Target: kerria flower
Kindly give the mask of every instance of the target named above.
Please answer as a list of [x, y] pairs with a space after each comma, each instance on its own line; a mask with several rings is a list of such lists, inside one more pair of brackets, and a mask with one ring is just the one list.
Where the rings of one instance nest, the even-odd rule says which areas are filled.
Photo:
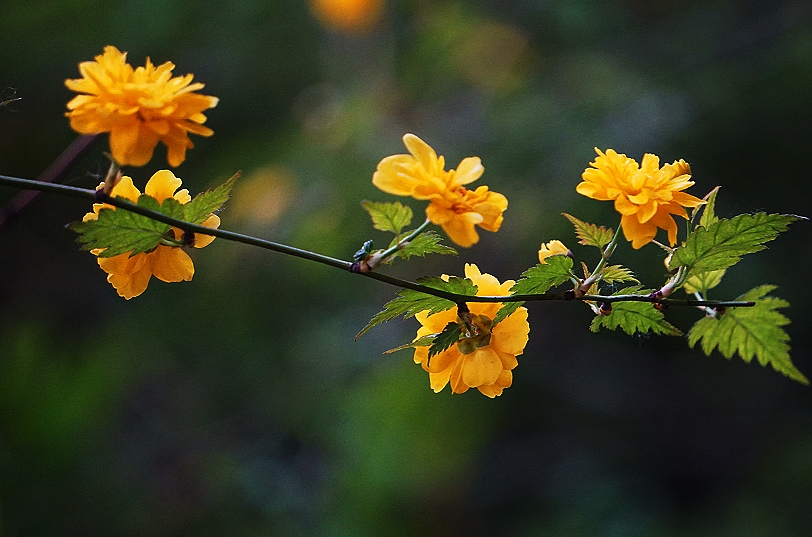
[[478, 242], [479, 237], [475, 225], [492, 232], [498, 231], [503, 221], [503, 212], [507, 209], [508, 201], [502, 194], [489, 191], [487, 185], [470, 190], [464, 186], [477, 180], [485, 171], [478, 156], [463, 159], [456, 170], [444, 171], [444, 157], [438, 157], [430, 146], [413, 134], [405, 134], [402, 140], [410, 153], [390, 156], [383, 159], [378, 165], [372, 181], [375, 186], [387, 193], [402, 196], [410, 196], [416, 199], [430, 201], [426, 211], [428, 219], [433, 223], [441, 226], [451, 240], [459, 246], [469, 247]]
[[570, 255], [570, 251], [560, 240], [552, 240], [546, 243], [542, 243], [538, 252], [539, 261], [543, 264], [547, 264], [546, 259], [551, 256], [558, 255]]
[[[492, 398], [502, 394], [503, 389], [512, 385], [512, 371], [518, 364], [516, 356], [521, 354], [528, 341], [529, 327], [526, 307], [519, 308], [495, 326], [491, 322], [502, 304], [473, 302], [468, 304], [470, 312], [470, 327], [467, 337], [440, 353], [428, 358], [429, 347], [417, 347], [414, 354], [414, 361], [420, 364], [429, 374], [431, 388], [436, 392], [441, 391], [447, 384], [451, 384], [452, 393], [463, 393], [473, 386], [485, 395]], [[465, 274], [478, 288], [477, 295], [507, 295], [515, 282], [511, 280], [501, 283], [491, 274], [482, 274], [475, 264], [465, 264]], [[418, 329], [415, 340], [428, 335], [442, 332], [448, 323], [460, 323], [456, 308], [430, 315], [425, 310], [414, 317], [423, 325]]]
[[148, 57], [145, 66], [134, 69], [126, 61], [126, 55], [113, 46], [106, 46], [102, 55], [96, 56], [95, 61], [81, 62], [78, 67], [83, 78], [66, 80], [65, 84], [70, 90], [80, 93], [67, 104], [71, 128], [82, 134], [110, 133], [110, 146], [113, 157], [119, 165], [141, 166], [149, 161], [159, 140], [166, 145], [168, 162], [174, 168], [182, 163], [187, 149], [194, 147], [187, 133], [210, 137], [214, 131], [202, 125], [208, 119], [202, 112], [217, 105], [218, 98], [194, 93], [205, 86], [201, 83], [191, 83], [194, 75], [172, 77], [173, 63], [167, 62], [155, 68]]
[[697, 207], [705, 202], [682, 191], [694, 184], [689, 166], [683, 159], [659, 167], [659, 158], [652, 154], [645, 154], [641, 165], [632, 159], [611, 149], [604, 153], [597, 149], [598, 157], [582, 174], [583, 181], [575, 188], [578, 193], [597, 200], [614, 200], [615, 209], [621, 214], [621, 225], [626, 239], [632, 242], [632, 247], [638, 249], [652, 241], [659, 229], [666, 229], [670, 246], [676, 245], [677, 226], [672, 214], [688, 219], [685, 207]]
[[[158, 245], [155, 249], [131, 256], [127, 253], [111, 257], [97, 257], [98, 264], [108, 275], [107, 279], [122, 297], [129, 299], [139, 295], [145, 291], [152, 276], [166, 282], [190, 281], [195, 271], [191, 258], [178, 246]], [[181, 185], [181, 180], [168, 170], [163, 170], [155, 173], [145, 186], [145, 194], [160, 202], [171, 197], [184, 205], [192, 200], [187, 189], [177, 190]], [[142, 193], [134, 186], [131, 177], [124, 176], [113, 188], [110, 195], [136, 202]], [[202, 248], [211, 243], [215, 237], [196, 233], [191, 243], [196, 248]], [[113, 206], [108, 204], [93, 204], [93, 212], [85, 214], [83, 221], [98, 219], [98, 214], [101, 209], [117, 209]], [[218, 228], [220, 221], [219, 216], [212, 214], [201, 225], [212, 228]], [[183, 237], [183, 231], [177, 228], [172, 228], [174, 238], [180, 241]], [[95, 249], [90, 252], [97, 256], [104, 249]]]

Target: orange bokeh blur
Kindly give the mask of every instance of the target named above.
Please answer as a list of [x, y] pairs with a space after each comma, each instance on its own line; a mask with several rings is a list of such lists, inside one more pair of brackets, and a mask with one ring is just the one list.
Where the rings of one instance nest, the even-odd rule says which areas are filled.
[[311, 10], [325, 27], [335, 30], [350, 33], [358, 33], [368, 31], [380, 18], [382, 14], [383, 0], [310, 0]]

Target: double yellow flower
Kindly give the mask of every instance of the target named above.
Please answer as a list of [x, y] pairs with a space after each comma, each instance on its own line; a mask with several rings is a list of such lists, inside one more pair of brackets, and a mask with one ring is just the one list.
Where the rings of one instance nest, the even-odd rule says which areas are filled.
[[677, 226], [672, 214], [688, 219], [685, 207], [699, 207], [704, 201], [682, 191], [693, 185], [690, 167], [683, 159], [659, 167], [659, 158], [652, 154], [645, 154], [641, 165], [625, 155], [609, 149], [604, 153], [596, 148], [598, 156], [582, 174], [583, 181], [575, 188], [578, 193], [597, 200], [613, 200], [615, 209], [621, 216], [621, 226], [625, 236], [632, 244], [633, 248], [638, 249], [652, 241], [655, 237], [658, 229], [666, 230], [670, 245], [675, 246], [677, 237]]
[[387, 193], [400, 196], [410, 196], [419, 200], [430, 200], [426, 210], [427, 218], [433, 223], [441, 226], [451, 240], [461, 247], [470, 247], [480, 240], [475, 225], [493, 233], [500, 228], [508, 202], [504, 195], [490, 191], [487, 186], [480, 186], [472, 191], [465, 186], [479, 179], [485, 170], [478, 157], [469, 157], [462, 160], [456, 170], [446, 171], [444, 157], [438, 156], [430, 146], [413, 134], [405, 134], [403, 141], [410, 154], [399, 154], [384, 158], [378, 165], [372, 181], [375, 186]]

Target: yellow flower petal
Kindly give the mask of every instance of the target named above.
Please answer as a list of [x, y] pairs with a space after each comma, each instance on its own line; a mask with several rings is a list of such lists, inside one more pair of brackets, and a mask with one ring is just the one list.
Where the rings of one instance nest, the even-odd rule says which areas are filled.
[[503, 353], [515, 356], [522, 354], [525, 347], [529, 339], [528, 311], [526, 307], [520, 307], [513, 313], [494, 327], [492, 333], [492, 341], [491, 345]]
[[478, 386], [477, 389], [483, 394], [491, 398], [502, 395], [504, 389], [511, 386], [512, 382], [512, 371], [508, 370], [503, 370], [496, 382], [494, 384], [483, 386]]
[[472, 183], [481, 177], [484, 172], [484, 168], [479, 157], [467, 157], [461, 161], [458, 167], [453, 173], [453, 177], [449, 184], [449, 188], [454, 188]]
[[132, 273], [120, 274], [109, 274], [107, 279], [117, 291], [119, 295], [128, 300], [141, 294], [145, 291], [151, 278], [152, 274], [148, 263], [144, 263], [141, 267]]
[[488, 347], [478, 349], [471, 354], [463, 355], [462, 377], [463, 381], [467, 386], [474, 387], [493, 384], [495, 382], [502, 370], [502, 363], [495, 351]]
[[166, 199], [172, 197], [177, 189], [181, 186], [182, 182], [170, 170], [160, 170], [153, 175], [146, 184], [145, 193], [150, 196], [161, 202]]
[[180, 248], [160, 245], [150, 254], [151, 270], [155, 277], [165, 282], [173, 282], [188, 281], [192, 279], [194, 272], [194, 267], [191, 258]]
[[479, 241], [479, 236], [475, 229], [475, 224], [479, 223], [483, 220], [482, 216], [477, 213], [471, 212], [467, 212], [458, 215], [443, 224], [442, 228], [453, 242], [462, 247], [469, 247], [475, 244]]
[[558, 255], [566, 255], [570, 254], [570, 250], [559, 240], [552, 240], [547, 243], [542, 243], [538, 252], [539, 261], [543, 264], [547, 264], [546, 259], [551, 256]]
[[[126, 199], [133, 202], [137, 202], [141, 194], [140, 190], [136, 187], [134, 185], [131, 178], [127, 176], [123, 176], [113, 188], [110, 193], [111, 197], [118, 197]], [[113, 207], [108, 205], [107, 205], [107, 207]]]
[[[194, 236], [193, 247], [198, 248], [202, 248], [214, 241], [215, 237], [211, 235], [207, 235], [199, 233], [195, 233]], [[200, 224], [204, 226], [215, 229], [219, 227], [220, 219], [217, 215], [213, 214]]]

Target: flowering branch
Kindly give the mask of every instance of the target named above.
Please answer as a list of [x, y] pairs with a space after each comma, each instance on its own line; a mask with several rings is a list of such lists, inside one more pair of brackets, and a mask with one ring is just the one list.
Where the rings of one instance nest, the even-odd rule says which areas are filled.
[[[186, 233], [208, 235], [261, 248], [305, 259], [368, 277], [395, 286], [450, 300], [456, 303], [473, 302], [491, 302], [557, 301], [584, 300], [606, 302], [630, 301], [660, 303], [669, 305], [719, 308], [724, 307], [751, 307], [756, 303], [749, 301], [687, 300], [639, 295], [616, 295], [612, 296], [594, 295], [575, 296], [572, 292], [558, 293], [520, 294], [505, 296], [480, 295], [472, 296], [450, 292], [426, 286], [418, 283], [374, 272], [362, 272], [357, 269], [357, 264], [275, 242], [223, 229], [216, 229], [178, 219], [144, 207], [122, 198], [112, 197], [102, 191], [0, 175], [0, 184], [24, 189], [47, 192], [111, 205], [181, 229]], [[413, 239], [427, 226], [427, 221], [397, 244]], [[396, 246], [387, 250], [388, 255], [397, 250]]]
[[[709, 355], [716, 348], [728, 359], [736, 352], [746, 363], [754, 359], [801, 383], [810, 382], [791, 362], [785, 326], [790, 320], [777, 311], [790, 304], [769, 294], [775, 286], [762, 285], [730, 301], [706, 300], [707, 293], [742, 256], [759, 251], [802, 216], [783, 214], [742, 214], [728, 219], [716, 217], [714, 206], [718, 187], [701, 199], [684, 191], [694, 184], [689, 164], [682, 160], [660, 166], [658, 156], [646, 153], [640, 163], [611, 149], [598, 152], [575, 191], [594, 200], [612, 201], [621, 221], [615, 231], [562, 213], [574, 225], [580, 245], [598, 248], [601, 256], [592, 273], [583, 262], [583, 280], [573, 272], [574, 255], [559, 239], [540, 244], [539, 264], [526, 270], [517, 281], [502, 281], [467, 263], [464, 276], [430, 276], [414, 282], [378, 273], [375, 269], [396, 259], [431, 254], [455, 254], [428, 225], [438, 225], [455, 245], [466, 249], [479, 241], [478, 229], [497, 233], [508, 205], [507, 198], [483, 185], [471, 187], [485, 172], [479, 157], [465, 157], [455, 169], [446, 169], [444, 157], [412, 133], [402, 137], [409, 154], [392, 155], [380, 161], [371, 182], [385, 193], [427, 201], [425, 221], [412, 231], [403, 231], [411, 224], [413, 209], [400, 203], [363, 201], [375, 229], [396, 235], [386, 248], [375, 250], [370, 239], [353, 256], [354, 263], [220, 228], [217, 213], [228, 199], [237, 176], [193, 198], [169, 169], [157, 171], [141, 191], [118, 168], [147, 164], [159, 142], [166, 146], [169, 166], [179, 166], [193, 144], [189, 135], [212, 136], [204, 111], [217, 106], [218, 98], [197, 93], [204, 86], [189, 75], [172, 77], [173, 63], [132, 67], [120, 50], [110, 45], [94, 61], [78, 64], [81, 78], [65, 80], [66, 87], [78, 94], [67, 105], [71, 127], [82, 135], [35, 181], [0, 175], [0, 184], [24, 189], [0, 215], [0, 225], [43, 191], [93, 201], [93, 211], [67, 227], [78, 233], [82, 248], [91, 252], [119, 295], [128, 300], [144, 292], [152, 276], [166, 282], [191, 281], [195, 268], [184, 247], [203, 248], [217, 237], [290, 255], [368, 277], [401, 288], [359, 333], [398, 317], [415, 317], [421, 325], [414, 340], [389, 352], [414, 347], [414, 360], [427, 371], [434, 392], [449, 384], [454, 394], [475, 387], [487, 397], [495, 397], [512, 384], [512, 372], [529, 339], [528, 311], [521, 304], [530, 301], [583, 301], [595, 312], [589, 330], [620, 329], [630, 335], [650, 333], [682, 337], [683, 332], [664, 318], [665, 305], [696, 307], [706, 314], [687, 333], [687, 343]], [[644, 289], [630, 268], [609, 263], [622, 234], [636, 250], [653, 242], [670, 253], [665, 263], [671, 275], [660, 288]], [[112, 166], [103, 184], [95, 190], [56, 184], [100, 133], [108, 133]], [[675, 216], [687, 221], [686, 239], [679, 241]], [[600, 286], [628, 285], [607, 297]], [[691, 299], [674, 299], [669, 296], [682, 287]], [[660, 230], [667, 232], [667, 246], [654, 240]], [[568, 283], [573, 287], [559, 294], [550, 290]]]

